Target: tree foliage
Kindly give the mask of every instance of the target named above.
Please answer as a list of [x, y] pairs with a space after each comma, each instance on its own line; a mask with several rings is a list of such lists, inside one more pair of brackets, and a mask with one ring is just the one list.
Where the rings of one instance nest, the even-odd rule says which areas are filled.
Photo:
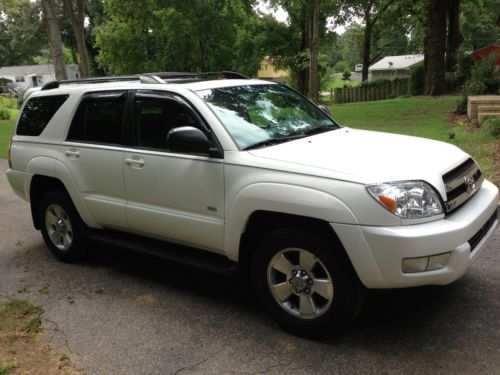
[[42, 22], [40, 15], [40, 3], [28, 0], [0, 0], [0, 66], [4, 66], [30, 64], [34, 63], [34, 58], [43, 48], [47, 42], [46, 34]]
[[251, 43], [258, 31], [256, 24], [256, 15], [252, 10], [247, 1], [209, 0], [193, 0], [181, 2], [158, 0], [111, 0], [105, 3], [105, 8], [110, 20], [96, 28], [96, 45], [99, 49], [98, 62], [110, 73], [116, 74], [133, 73], [148, 71], [184, 71], [239, 70], [245, 73], [255, 74], [258, 68], [256, 64], [244, 64], [243, 69], [238, 67], [239, 62], [256, 60], [253, 52], [257, 52]]

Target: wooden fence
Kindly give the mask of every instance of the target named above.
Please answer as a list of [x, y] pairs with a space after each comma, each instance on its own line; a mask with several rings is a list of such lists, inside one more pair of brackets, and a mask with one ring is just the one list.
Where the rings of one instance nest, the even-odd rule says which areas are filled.
[[334, 95], [334, 103], [344, 103], [381, 100], [409, 94], [408, 83], [408, 79], [397, 79], [393, 81], [384, 83], [371, 87], [363, 86], [348, 88], [336, 88]]

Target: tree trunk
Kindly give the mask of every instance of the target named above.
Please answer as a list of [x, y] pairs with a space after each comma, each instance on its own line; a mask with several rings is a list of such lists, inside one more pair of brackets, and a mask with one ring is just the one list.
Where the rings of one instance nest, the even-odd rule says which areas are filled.
[[77, 45], [79, 60], [79, 65], [80, 75], [83, 77], [90, 77], [90, 67], [85, 40], [84, 31], [84, 22], [85, 18], [84, 9], [84, 0], [76, 0], [76, 11], [72, 0], [63, 0], [63, 11], [65, 16], [69, 21], [73, 31], [74, 32]]
[[434, 96], [443, 94], [445, 91], [445, 52], [446, 30], [446, 1], [440, 0], [429, 0], [427, 25], [425, 43], [425, 94]]
[[368, 80], [368, 70], [370, 62], [371, 34], [372, 30], [371, 11], [373, 3], [369, 2], [364, 9], [364, 15], [365, 27], [364, 32], [363, 55], [363, 61], [362, 78], [363, 83]]
[[[309, 68], [306, 68], [305, 57], [302, 53], [298, 58], [299, 61], [297, 62], [301, 67], [298, 73], [297, 81], [297, 85], [298, 91], [302, 94], [306, 96], [308, 95], [309, 87]], [[301, 48], [301, 52], [306, 52], [310, 47], [310, 20], [307, 6], [303, 4], [303, 20], [301, 33], [302, 39]]]
[[312, 99], [317, 103], [319, 99], [319, 85], [318, 66], [319, 44], [319, 13], [320, 9], [319, 0], [310, 0], [311, 30], [311, 42], [310, 51], [311, 55], [310, 68], [310, 91]]
[[59, 26], [59, 21], [56, 15], [53, 0], [42, 0], [43, 16], [46, 26], [52, 52], [53, 62], [54, 63], [56, 79], [61, 80], [67, 79], [63, 52], [62, 47], [61, 36]]
[[453, 71], [457, 63], [456, 53], [459, 47], [461, 42], [460, 27], [459, 18], [460, 0], [448, 0], [448, 29], [446, 49], [446, 71]]

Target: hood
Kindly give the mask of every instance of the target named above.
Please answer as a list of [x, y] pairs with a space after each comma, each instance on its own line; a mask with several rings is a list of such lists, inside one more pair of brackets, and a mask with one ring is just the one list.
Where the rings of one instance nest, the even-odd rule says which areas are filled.
[[423, 138], [345, 128], [336, 130], [297, 140], [273, 146], [249, 151], [254, 157], [294, 164], [294, 167], [302, 166], [306, 169], [311, 168], [323, 170], [330, 178], [346, 179], [365, 184], [372, 184], [384, 182], [408, 180], [425, 180], [444, 194], [443, 188], [442, 175], [466, 160], [469, 156], [454, 145]]

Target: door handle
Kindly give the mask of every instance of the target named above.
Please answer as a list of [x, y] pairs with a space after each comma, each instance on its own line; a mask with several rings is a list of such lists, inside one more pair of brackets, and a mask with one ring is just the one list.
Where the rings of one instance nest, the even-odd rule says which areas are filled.
[[66, 156], [72, 159], [75, 159], [79, 157], [80, 155], [79, 151], [73, 150], [66, 150], [65, 153]]
[[144, 165], [144, 161], [143, 159], [139, 159], [127, 158], [126, 160], [125, 158], [125, 163], [133, 167], [135, 166], [137, 168], [142, 168]]

